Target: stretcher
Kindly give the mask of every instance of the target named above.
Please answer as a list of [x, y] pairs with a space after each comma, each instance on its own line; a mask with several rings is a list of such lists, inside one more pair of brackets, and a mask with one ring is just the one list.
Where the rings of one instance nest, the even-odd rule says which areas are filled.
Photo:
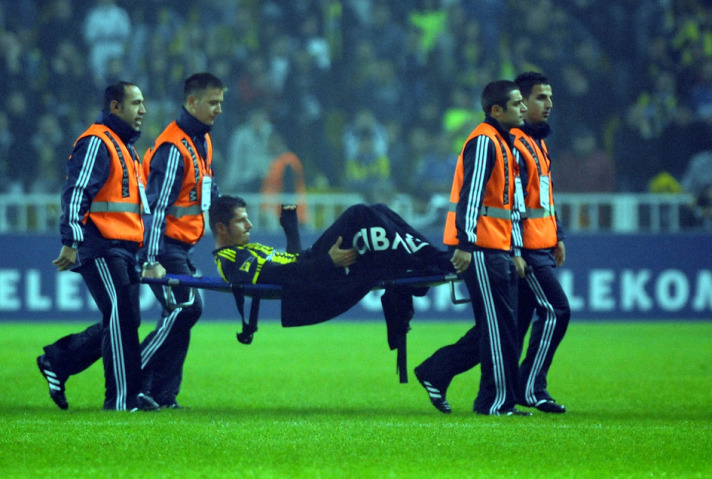
[[[243, 344], [251, 344], [258, 327], [260, 300], [281, 300], [283, 289], [281, 285], [273, 284], [255, 284], [247, 283], [231, 284], [224, 281], [221, 277], [180, 275], [167, 274], [164, 278], [142, 278], [143, 283], [162, 286], [167, 307], [171, 310], [190, 306], [194, 303], [196, 289], [202, 289], [230, 293], [235, 297], [238, 310], [242, 318], [242, 331], [236, 334], [238, 341]], [[469, 298], [458, 297], [455, 284], [462, 279], [459, 275], [452, 273], [426, 276], [410, 276], [376, 281], [373, 290], [384, 290], [388, 288], [411, 288], [415, 289], [432, 287], [449, 284], [451, 301], [455, 304], [462, 304], [470, 302]], [[391, 348], [397, 350], [397, 371], [401, 383], [407, 383], [407, 361], [406, 338], [405, 333], [398, 337], [396, 344]], [[177, 302], [173, 293], [174, 287], [189, 287], [189, 298], [183, 302]], [[244, 297], [251, 297], [249, 317], [244, 315]]]

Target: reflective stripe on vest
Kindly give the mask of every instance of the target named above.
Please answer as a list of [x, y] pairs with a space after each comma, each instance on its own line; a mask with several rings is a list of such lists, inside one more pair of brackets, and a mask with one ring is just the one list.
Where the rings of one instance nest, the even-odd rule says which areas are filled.
[[201, 215], [202, 213], [201, 205], [194, 205], [185, 207], [173, 205], [167, 209], [167, 214], [168, 214], [176, 218], [180, 218], [184, 216], [195, 215]]
[[110, 202], [93, 202], [90, 207], [90, 212], [96, 213], [101, 212], [126, 213], [130, 213], [141, 214], [141, 205], [137, 204], [128, 203]]
[[[479, 211], [478, 216], [485, 216], [489, 217], [507, 220], [511, 220], [512, 213], [511, 210], [505, 209], [504, 208], [490, 207], [482, 205]], [[457, 203], [449, 203], [449, 212], [456, 213], [457, 207]]]
[[550, 217], [555, 215], [555, 209], [552, 204], [549, 209], [539, 208], [527, 208], [525, 213], [524, 218], [529, 219], [538, 219]]

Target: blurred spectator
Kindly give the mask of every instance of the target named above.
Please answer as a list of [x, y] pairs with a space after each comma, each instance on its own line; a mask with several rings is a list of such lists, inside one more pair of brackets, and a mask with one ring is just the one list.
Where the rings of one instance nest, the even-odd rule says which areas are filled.
[[653, 158], [656, 158], [657, 171], [665, 171], [669, 173], [679, 181], [682, 177], [691, 158], [696, 154], [705, 150], [712, 150], [712, 121], [704, 121], [696, 117], [690, 108], [683, 104], [673, 112], [669, 123], [660, 136]]
[[422, 33], [420, 46], [425, 53], [431, 52], [436, 46], [439, 36], [445, 32], [447, 25], [447, 11], [440, 7], [438, 0], [423, 0], [419, 8], [415, 9], [410, 12], [409, 19], [410, 24], [419, 29]]
[[[657, 173], [657, 167], [649, 161], [656, 155], [657, 145], [655, 141], [644, 136], [640, 130], [644, 120], [643, 105], [634, 104], [629, 106], [622, 119], [618, 120], [616, 129], [613, 135], [613, 143], [612, 150], [615, 161], [616, 179], [616, 190], [627, 192], [641, 192], [645, 191], [650, 178]], [[557, 190], [561, 191], [561, 185], [557, 182]], [[557, 169], [557, 180], [562, 174]]]
[[310, 54], [302, 48], [295, 52], [293, 66], [286, 79], [283, 98], [284, 103], [282, 113], [275, 122], [277, 129], [284, 135], [286, 143], [291, 146], [304, 165], [308, 181], [323, 175], [331, 186], [338, 185], [340, 170], [334, 163], [325, 134], [326, 99], [323, 93], [329, 90], [330, 76], [316, 67]]
[[264, 210], [273, 210], [272, 220], [278, 223], [281, 212], [281, 204], [297, 203], [298, 221], [306, 225], [310, 219], [307, 203], [306, 182], [302, 164], [296, 154], [287, 148], [281, 136], [277, 133], [273, 133], [270, 137], [269, 144], [269, 149], [272, 159], [268, 166], [268, 170], [263, 182], [261, 192], [265, 197], [271, 195], [287, 195], [270, 204], [264, 204], [260, 207]]
[[283, 34], [274, 38], [272, 43], [269, 44], [267, 71], [267, 75], [273, 93], [279, 98], [283, 94], [285, 83], [291, 69], [293, 46], [292, 39], [288, 36]]
[[345, 170], [343, 186], [348, 190], [362, 194], [366, 202], [370, 203], [379, 202], [387, 202], [391, 195], [392, 184], [390, 176], [390, 164], [388, 156], [388, 138], [386, 128], [378, 122], [370, 110], [364, 109], [357, 112], [352, 121], [347, 126], [344, 132], [343, 138], [345, 161]]
[[270, 142], [274, 129], [266, 111], [258, 108], [249, 113], [247, 121], [237, 127], [230, 138], [227, 157], [222, 169], [220, 183], [221, 189], [227, 193], [234, 194], [254, 193], [259, 192], [271, 161], [275, 157], [270, 149]]
[[373, 76], [367, 82], [362, 96], [364, 103], [370, 106], [376, 116], [384, 122], [395, 121], [404, 123], [406, 118], [411, 117], [414, 106], [411, 101], [403, 101], [402, 93], [403, 87], [403, 83], [397, 74], [394, 62], [388, 59], [384, 59], [376, 62], [373, 69]]
[[89, 56], [92, 73], [96, 84], [101, 85], [106, 84], [109, 73], [109, 67], [112, 60], [119, 60], [123, 63], [126, 46], [131, 34], [131, 20], [127, 11], [116, 4], [116, 0], [97, 0], [95, 6], [90, 9], [84, 21], [84, 38], [90, 50]]
[[17, 89], [7, 93], [6, 107], [11, 135], [13, 140], [12, 153], [9, 171], [9, 177], [12, 190], [27, 192], [32, 182], [36, 179], [35, 172], [36, 160], [33, 156], [31, 149], [26, 147], [27, 138], [36, 129], [31, 113], [36, 109], [30, 104], [30, 100], [23, 90]]
[[38, 36], [37, 45], [50, 62], [54, 54], [55, 55], [60, 43], [68, 43], [72, 44], [76, 47], [81, 38], [78, 31], [75, 18], [76, 11], [71, 0], [51, 0], [45, 7], [40, 17], [40, 23], [39, 28], [42, 34]]
[[708, 231], [712, 230], [712, 185], [706, 187], [694, 198], [692, 203], [686, 211], [686, 216], [680, 219], [684, 226], [689, 229], [700, 229]]
[[693, 201], [689, 208], [687, 220], [687, 227], [692, 228], [702, 228], [706, 230], [712, 230], [712, 150], [699, 153], [692, 157], [682, 179], [681, 184], [685, 191], [689, 193], [693, 196]]
[[414, 196], [422, 201], [427, 202], [435, 195], [449, 195], [455, 171], [458, 155], [452, 148], [452, 137], [445, 133], [429, 135], [425, 130], [416, 130], [411, 137], [411, 143], [415, 149], [420, 150], [419, 159], [415, 169], [415, 188], [413, 192]]
[[644, 137], [649, 138], [657, 138], [667, 126], [670, 121], [677, 106], [676, 86], [674, 76], [668, 72], [664, 72], [657, 77], [655, 84], [654, 91], [650, 92], [643, 92], [638, 98], [637, 103], [641, 106], [643, 115], [639, 126]]
[[[0, 110], [0, 176], [3, 178], [10, 178], [10, 162], [5, 160], [9, 158], [14, 140], [12, 133], [9, 126], [9, 120], [7, 114], [2, 110]], [[10, 189], [7, 181], [3, 181], [0, 188], [0, 192], [5, 193]]]
[[303, 48], [311, 57], [314, 64], [319, 70], [326, 71], [330, 70], [331, 66], [331, 57], [330, 46], [324, 37], [319, 21], [319, 17], [314, 13], [309, 13], [302, 21], [299, 36], [303, 43]]
[[557, 169], [556, 188], [558, 192], [575, 192], [579, 193], [590, 192], [611, 192], [615, 190], [615, 173], [612, 160], [600, 147], [594, 132], [582, 126], [577, 132], [572, 141], [571, 148], [559, 156]]
[[403, 125], [401, 121], [394, 120], [386, 123], [385, 126], [388, 140], [387, 155], [389, 160], [391, 172], [391, 178], [394, 189], [400, 193], [405, 193], [410, 195], [413, 190], [414, 180], [414, 157], [407, 140], [408, 135], [404, 130]]
[[699, 74], [694, 84], [691, 89], [690, 96], [690, 104], [698, 118], [712, 123], [712, 56], [702, 63], [699, 67]]
[[[452, 91], [450, 97], [450, 103], [443, 113], [442, 127], [442, 131], [451, 138], [452, 142], [449, 149], [457, 155], [459, 151], [476, 125], [484, 119], [482, 110], [479, 106], [479, 101], [477, 101], [467, 88], [460, 86], [456, 86]], [[452, 182], [452, 178], [448, 181]]]
[[682, 177], [681, 184], [685, 191], [698, 198], [708, 187], [712, 186], [712, 150], [700, 152], [692, 157]]
[[30, 170], [34, 181], [27, 185], [27, 191], [31, 193], [54, 193], [60, 191], [65, 180], [65, 168], [66, 160], [60, 152], [71, 151], [71, 144], [65, 144], [68, 136], [64, 134], [55, 115], [51, 113], [45, 113], [39, 118], [37, 130], [30, 138], [30, 145], [34, 161], [30, 165]]
[[401, 52], [404, 50], [407, 38], [406, 28], [401, 21], [394, 21], [393, 14], [393, 6], [387, 2], [377, 2], [373, 8], [372, 22], [370, 26], [369, 35], [378, 39], [375, 45], [375, 52], [379, 58], [394, 58], [394, 52]]
[[[462, 2], [464, 11], [467, 16], [467, 21], [481, 21], [479, 31], [481, 35], [478, 39], [478, 43], [485, 46], [482, 50], [482, 62], [485, 64], [497, 64], [500, 60], [500, 50], [496, 47], [486, 46], [491, 43], [490, 39], [496, 38], [500, 39], [507, 36], [508, 28], [507, 19], [512, 15], [509, 4], [510, 2], [504, 2], [497, 0], [473, 0]], [[538, 11], [551, 11], [546, 9], [541, 9], [535, 6], [527, 5], [527, 11], [531, 14]]]

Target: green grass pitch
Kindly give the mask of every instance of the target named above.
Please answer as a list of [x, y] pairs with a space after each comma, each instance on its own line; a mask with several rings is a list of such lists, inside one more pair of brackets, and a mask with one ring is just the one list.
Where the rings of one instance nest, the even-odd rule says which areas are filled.
[[[414, 320], [408, 337], [410, 382], [400, 385], [395, 371], [395, 352], [388, 350], [383, 323], [335, 321], [316, 326], [286, 329], [273, 322], [264, 322], [250, 347], [235, 341], [236, 322], [203, 322], [195, 326], [179, 401], [191, 409], [146, 413], [102, 412], [103, 378], [100, 362], [67, 382], [68, 411], [60, 411], [48, 397], [46, 384], [34, 364], [42, 346], [86, 325], [79, 323], [0, 323], [0, 478], [311, 478], [633, 478], [712, 477], [712, 322], [573, 322], [549, 374], [549, 391], [569, 409], [565, 415], [549, 415], [535, 411], [532, 417], [484, 417], [471, 412], [479, 378], [479, 367], [456, 378], [447, 394], [454, 412], [447, 416], [433, 409], [411, 369], [436, 349], [459, 338], [470, 325], [466, 322], [430, 322]], [[152, 325], [146, 324], [140, 333], [146, 334]]]

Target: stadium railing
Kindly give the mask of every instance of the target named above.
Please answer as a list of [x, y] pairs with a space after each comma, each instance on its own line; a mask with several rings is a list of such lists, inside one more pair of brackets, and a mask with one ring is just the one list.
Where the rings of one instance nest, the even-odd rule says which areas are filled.
[[[607, 232], [618, 233], [645, 232], [656, 233], [681, 231], [684, 227], [683, 218], [692, 201], [692, 196], [687, 194], [571, 193], [558, 193], [555, 198], [558, 216], [569, 232]], [[61, 212], [59, 194], [0, 194], [0, 234], [57, 233]], [[448, 206], [448, 195], [435, 195], [426, 203], [418, 203], [409, 196], [398, 194], [387, 203], [418, 230], [441, 229]], [[349, 206], [363, 201], [362, 195], [350, 193], [309, 193], [306, 198], [309, 213], [307, 222], [302, 225], [305, 230], [320, 231], [326, 228]], [[260, 231], [279, 232], [278, 205], [282, 203], [298, 203], [304, 199], [294, 195], [277, 195], [245, 194], [251, 220]]]

